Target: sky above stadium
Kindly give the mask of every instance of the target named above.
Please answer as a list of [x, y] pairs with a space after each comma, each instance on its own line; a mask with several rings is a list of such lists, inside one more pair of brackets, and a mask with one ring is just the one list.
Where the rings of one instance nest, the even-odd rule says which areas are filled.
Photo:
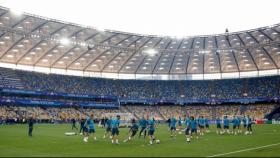
[[279, 8], [280, 4], [280, 0], [0, 0], [0, 6], [11, 8], [17, 10], [42, 16], [79, 24], [96, 27], [100, 29], [107, 29], [128, 32], [153, 35], [159, 35], [178, 36], [178, 37], [194, 35], [203, 35], [220, 33], [224, 33], [226, 27], [232, 32], [250, 29], [259, 27], [272, 25], [280, 22]]

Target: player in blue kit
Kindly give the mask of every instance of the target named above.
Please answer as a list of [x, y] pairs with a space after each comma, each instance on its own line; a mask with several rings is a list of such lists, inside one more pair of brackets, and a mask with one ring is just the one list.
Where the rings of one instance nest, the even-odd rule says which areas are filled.
[[190, 124], [191, 121], [189, 117], [186, 117], [185, 122], [185, 127], [186, 125], [185, 131], [186, 141], [189, 142], [190, 142], [191, 129]]
[[85, 123], [84, 126], [84, 132], [85, 130], [84, 139], [83, 138], [84, 142], [88, 142], [88, 139], [91, 134], [93, 135], [95, 141], [96, 139], [95, 134], [94, 119], [94, 115], [92, 114], [91, 113], [90, 117], [87, 118]]
[[149, 144], [152, 145], [155, 140], [154, 131], [155, 133], [155, 122], [154, 118], [152, 118], [148, 120], [148, 132], [149, 140], [150, 138]]
[[170, 137], [173, 138], [176, 136], [176, 125], [177, 121], [174, 116], [172, 116], [170, 122], [170, 135], [171, 133]]
[[105, 124], [105, 128], [106, 128], [103, 138], [105, 139], [109, 134], [111, 139], [111, 137], [110, 133], [111, 135], [111, 126], [112, 116], [111, 116], [106, 120]]
[[243, 127], [243, 133], [245, 133], [247, 129], [246, 120], [245, 114], [242, 119]]
[[192, 138], [195, 133], [197, 139], [198, 139], [198, 135], [197, 131], [198, 121], [194, 119], [194, 118], [192, 115], [190, 122], [191, 136]]
[[204, 118], [205, 122], [205, 129], [208, 134], [210, 132], [209, 127], [209, 122], [207, 118], [206, 117]]
[[252, 126], [253, 122], [249, 115], [247, 115], [246, 120], [247, 132], [246, 130], [245, 134], [252, 134]]
[[241, 133], [241, 127], [240, 129], [241, 121], [240, 117], [237, 117], [237, 124], [238, 122], [237, 127], [238, 130], [237, 133]]
[[112, 127], [111, 131], [112, 133], [111, 132], [112, 138], [112, 144], [119, 144], [118, 138], [119, 134], [120, 117], [118, 114], [115, 119], [112, 119], [111, 124], [111, 129]]
[[139, 119], [139, 124], [141, 128], [139, 135], [139, 139], [144, 131], [144, 140], [146, 138], [147, 132], [148, 116], [146, 120], [144, 116], [144, 114], [140, 120]]
[[228, 132], [226, 133], [230, 134], [229, 127], [230, 122], [227, 116], [224, 116], [223, 125], [224, 125], [224, 129], [223, 133]]
[[201, 115], [198, 119], [198, 124], [200, 136], [201, 134], [203, 136], [204, 135], [205, 121], [204, 117], [202, 116]]
[[216, 122], [216, 126], [217, 130], [216, 133], [218, 134], [222, 134], [221, 121], [222, 120], [218, 117], [217, 116]]
[[124, 142], [131, 141], [131, 139], [135, 136], [137, 132], [139, 127], [135, 119], [133, 118], [131, 122], [132, 122], [131, 129], [130, 127], [129, 134], [130, 134], [128, 138], [124, 140]]
[[179, 134], [182, 134], [182, 121], [181, 116], [179, 116], [178, 121], [178, 126]]

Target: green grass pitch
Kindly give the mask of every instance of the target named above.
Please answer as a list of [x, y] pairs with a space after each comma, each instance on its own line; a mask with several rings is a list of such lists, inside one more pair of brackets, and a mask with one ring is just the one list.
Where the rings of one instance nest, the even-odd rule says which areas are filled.
[[161, 142], [160, 144], [148, 145], [148, 140], [140, 139], [136, 138], [133, 142], [125, 143], [121, 142], [126, 136], [128, 129], [121, 129], [120, 134], [120, 145], [113, 145], [109, 139], [102, 139], [104, 129], [97, 128], [97, 141], [93, 141], [93, 138], [90, 138], [88, 143], [83, 143], [81, 135], [71, 136], [65, 136], [64, 133], [71, 131], [71, 124], [35, 124], [34, 130], [32, 139], [27, 136], [27, 125], [6, 125], [0, 126], [0, 157], [14, 156], [23, 156], [27, 157], [36, 156], [54, 156], [58, 157], [63, 156], [74, 156], [76, 157], [81, 156], [85, 157], [88, 156], [92, 157], [97, 156], [116, 156], [120, 157], [133, 156], [149, 157], [156, 156], [169, 156], [173, 157], [200, 156], [204, 157], [211, 156], [226, 156], [233, 157], [237, 156], [272, 157], [280, 157], [280, 125], [254, 125], [253, 128], [254, 132], [253, 135], [240, 135], [236, 136], [230, 135], [217, 135], [214, 126], [211, 127], [211, 132], [200, 138], [189, 143], [185, 143], [185, 138], [183, 134], [177, 136], [175, 140], [172, 140], [169, 136], [168, 127], [163, 125], [158, 127], [155, 134]]

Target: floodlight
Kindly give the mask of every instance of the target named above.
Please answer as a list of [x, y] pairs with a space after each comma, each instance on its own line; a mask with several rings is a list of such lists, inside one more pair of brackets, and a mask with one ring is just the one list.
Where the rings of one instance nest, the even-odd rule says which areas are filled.
[[23, 14], [23, 12], [17, 9], [10, 9], [10, 12], [14, 15], [19, 16]]
[[64, 45], [68, 45], [70, 42], [70, 40], [66, 38], [62, 38], [60, 41], [60, 43]]
[[157, 51], [153, 49], [148, 49], [150, 50], [143, 51], [150, 56], [153, 56], [157, 54], [158, 52]]

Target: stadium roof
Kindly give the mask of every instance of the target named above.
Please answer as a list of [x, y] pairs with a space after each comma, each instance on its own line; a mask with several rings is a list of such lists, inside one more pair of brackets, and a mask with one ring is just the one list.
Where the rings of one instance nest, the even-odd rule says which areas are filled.
[[193, 36], [181, 38], [166, 36], [152, 36], [122, 32], [107, 30], [98, 30], [98, 29], [38, 16], [26, 13], [21, 13], [2, 7], [0, 9], [0, 58], [1, 66], [33, 70], [45, 72], [63, 73], [86, 76], [98, 76], [114, 78], [132, 78], [175, 79], [214, 79], [279, 74], [280, 58], [280, 24], [244, 31], [221, 34], [202, 36]]

